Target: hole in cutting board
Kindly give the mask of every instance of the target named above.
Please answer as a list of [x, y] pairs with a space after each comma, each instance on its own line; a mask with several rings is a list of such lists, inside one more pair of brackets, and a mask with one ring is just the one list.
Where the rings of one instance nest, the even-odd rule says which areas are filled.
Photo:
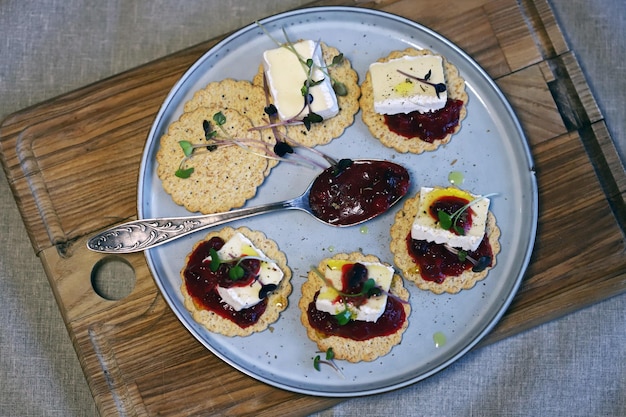
[[94, 290], [99, 296], [105, 299], [114, 301], [123, 299], [131, 293], [135, 285], [135, 273], [133, 268], [125, 259], [115, 256], [111, 256], [102, 259], [95, 264], [92, 270], [91, 277], [91, 283]]

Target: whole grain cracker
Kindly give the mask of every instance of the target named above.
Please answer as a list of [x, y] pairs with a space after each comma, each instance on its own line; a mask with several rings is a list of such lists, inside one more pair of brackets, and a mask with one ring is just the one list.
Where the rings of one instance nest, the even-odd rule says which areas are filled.
[[[263, 182], [268, 171], [268, 159], [236, 145], [226, 146], [218, 146], [214, 151], [208, 151], [205, 147], [196, 149], [193, 156], [185, 161], [184, 168], [194, 167], [194, 171], [189, 178], [179, 178], [175, 174], [184, 158], [184, 154], [179, 142], [184, 140], [196, 144], [206, 142], [203, 124], [205, 120], [212, 122], [214, 114], [220, 111], [226, 116], [226, 122], [223, 127], [233, 138], [253, 138], [260, 142], [260, 133], [247, 130], [253, 125], [249, 119], [235, 110], [218, 107], [200, 107], [182, 114], [180, 118], [169, 126], [167, 133], [162, 136], [156, 158], [158, 163], [157, 172], [165, 191], [170, 194], [175, 203], [183, 206], [191, 212], [211, 213], [222, 212], [244, 205], [247, 200], [255, 196], [257, 189]], [[221, 129], [213, 128], [223, 137]]]
[[[358, 82], [358, 75], [351, 65], [350, 61], [344, 56], [341, 65], [331, 65], [333, 58], [340, 53], [338, 49], [320, 42], [324, 63], [329, 66], [328, 71], [331, 77], [344, 84], [348, 93], [344, 96], [337, 96], [339, 111], [337, 115], [321, 122], [311, 124], [310, 131], [302, 124], [281, 127], [280, 131], [297, 144], [310, 147], [325, 144], [342, 135], [346, 128], [353, 124], [355, 116], [359, 109], [360, 88]], [[257, 73], [253, 79], [253, 85], [264, 87], [264, 72], [263, 65], [260, 65]]]
[[397, 213], [390, 231], [391, 237], [390, 249], [394, 256], [395, 265], [402, 271], [404, 278], [415, 283], [421, 290], [428, 290], [436, 294], [448, 293], [455, 294], [464, 289], [472, 289], [477, 282], [485, 278], [490, 270], [496, 265], [496, 256], [500, 251], [499, 237], [501, 233], [496, 223], [496, 219], [492, 212], [488, 211], [486, 226], [486, 233], [493, 252], [492, 266], [480, 272], [474, 272], [466, 270], [458, 276], [448, 277], [441, 283], [437, 283], [423, 279], [408, 251], [406, 239], [411, 232], [413, 222], [416, 216], [419, 205], [420, 193], [413, 197], [406, 200], [403, 206]]
[[429, 143], [418, 138], [407, 138], [391, 131], [385, 123], [384, 115], [376, 113], [374, 109], [373, 90], [370, 72], [366, 72], [366, 77], [361, 86], [360, 106], [362, 113], [362, 119], [369, 129], [371, 134], [385, 145], [402, 153], [408, 152], [418, 154], [428, 151], [432, 151], [451, 141], [451, 136], [460, 130], [462, 120], [466, 117], [468, 96], [465, 90], [465, 81], [460, 75], [458, 69], [444, 57], [427, 49], [419, 50], [411, 48], [400, 51], [393, 51], [388, 56], [381, 58], [376, 62], [385, 62], [405, 56], [436, 55], [441, 56], [444, 64], [444, 74], [448, 97], [460, 100], [464, 103], [460, 110], [459, 122], [454, 131], [443, 138]]
[[[301, 311], [301, 322], [307, 330], [308, 337], [317, 344], [320, 351], [326, 351], [332, 347], [335, 359], [346, 360], [350, 362], [371, 361], [390, 352], [392, 348], [400, 343], [404, 332], [408, 326], [408, 319], [411, 309], [409, 303], [403, 303], [405, 315], [405, 320], [401, 328], [393, 334], [386, 336], [381, 336], [362, 341], [355, 340], [339, 336], [330, 336], [322, 334], [310, 326], [307, 311], [309, 304], [313, 302], [316, 293], [325, 283], [315, 271], [310, 271], [307, 280], [302, 286], [302, 295], [298, 304]], [[347, 260], [353, 262], [381, 262], [375, 255], [367, 255], [357, 252], [348, 254], [343, 253], [335, 255], [330, 259]], [[395, 273], [388, 292], [408, 302], [409, 292], [404, 288], [402, 278]], [[329, 259], [323, 259], [318, 266], [318, 270], [323, 271]]]
[[184, 305], [190, 312], [194, 320], [203, 326], [209, 331], [231, 337], [236, 336], [247, 336], [253, 333], [261, 332], [269, 328], [271, 324], [278, 320], [281, 312], [288, 307], [288, 297], [293, 289], [290, 281], [292, 274], [287, 264], [287, 257], [279, 248], [275, 241], [267, 238], [265, 234], [259, 231], [253, 231], [245, 227], [235, 229], [227, 227], [218, 231], [210, 232], [203, 240], [196, 243], [193, 249], [187, 256], [185, 266], [189, 261], [191, 254], [203, 241], [207, 241], [214, 237], [219, 237], [226, 241], [239, 232], [249, 239], [257, 249], [261, 250], [267, 257], [275, 262], [283, 272], [284, 276], [277, 288], [269, 294], [267, 308], [256, 323], [243, 329], [230, 320], [222, 317], [216, 313], [202, 308], [196, 304], [188, 292], [185, 283], [184, 273], [185, 267], [181, 271], [182, 283], [180, 287], [184, 300]]
[[251, 120], [254, 126], [258, 126], [264, 123], [265, 95], [263, 88], [253, 84], [249, 81], [245, 80], [236, 80], [231, 78], [227, 78], [220, 81], [210, 82], [203, 88], [195, 92], [192, 98], [185, 103], [184, 108], [184, 112], [190, 112], [200, 107], [211, 107], [218, 106], [223, 109], [234, 109]]

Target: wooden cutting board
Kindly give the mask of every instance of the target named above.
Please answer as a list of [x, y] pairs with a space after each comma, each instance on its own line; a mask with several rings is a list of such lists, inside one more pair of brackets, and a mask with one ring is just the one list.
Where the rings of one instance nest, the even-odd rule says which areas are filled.
[[[91, 279], [98, 267], [112, 258], [86, 251], [85, 240], [96, 231], [136, 217], [136, 190], [142, 147], [162, 100], [186, 69], [219, 39], [212, 40], [19, 112], [6, 119], [0, 128], [0, 143], [3, 165], [35, 251], [39, 254], [101, 415], [304, 415], [336, 404], [339, 399], [312, 397], [272, 388], [235, 370], [210, 353], [186, 331], [160, 296], [141, 253], [118, 258], [132, 267], [136, 282], [129, 295], [121, 300], [105, 300], [94, 291]], [[311, 5], [355, 5], [393, 12], [430, 27], [456, 43], [478, 61], [496, 81], [511, 102], [522, 123], [535, 159], [540, 201], [538, 236], [530, 265], [521, 288], [501, 322], [479, 346], [490, 343], [625, 291], [626, 287], [626, 263], [624, 252], [626, 176], [602, 117], [574, 55], [566, 43], [546, 0], [448, 0], [443, 14], [439, 0], [367, 2], [317, 1]]]

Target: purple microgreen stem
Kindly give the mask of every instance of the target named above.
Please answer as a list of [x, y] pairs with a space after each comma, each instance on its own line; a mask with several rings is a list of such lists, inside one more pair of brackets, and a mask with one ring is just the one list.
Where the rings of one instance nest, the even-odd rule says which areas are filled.
[[447, 244], [443, 244], [444, 248], [450, 252], [458, 256], [460, 261], [469, 260], [473, 265], [472, 272], [481, 272], [485, 269], [490, 266], [492, 258], [488, 256], [482, 256], [477, 260], [471, 256], [464, 250], [455, 248]]
[[[281, 122], [277, 121], [278, 119], [276, 108], [270, 101], [269, 89], [266, 77], [263, 77], [266, 104], [265, 111], [269, 118], [266, 125], [253, 127], [249, 130], [256, 130], [271, 129], [276, 142], [274, 149], [274, 153], [279, 160], [297, 164], [298, 165], [307, 165], [324, 169], [325, 167], [312, 159], [300, 154], [293, 152], [294, 147], [303, 148], [312, 153], [321, 157], [332, 166], [336, 166], [337, 162], [335, 159], [314, 148], [304, 146], [279, 131], [278, 127], [290, 124], [295, 124], [293, 119]], [[288, 153], [299, 159], [302, 162], [295, 162], [289, 158], [284, 158]], [[283, 151], [287, 150], [285, 153], [281, 152], [276, 152], [276, 150]], [[298, 125], [303, 122], [297, 121]], [[290, 153], [289, 149], [293, 150]]]
[[316, 267], [312, 266], [312, 271], [318, 275], [324, 282], [327, 286], [333, 289], [343, 298], [359, 297], [364, 296], [370, 297], [379, 295], [386, 292], [376, 285], [375, 279], [370, 278], [365, 281], [362, 290], [358, 293], [351, 294], [345, 293], [335, 287], [331, 281], [327, 279], [323, 273]]
[[[314, 357], [313, 364], [315, 370], [321, 371], [321, 363], [330, 367], [343, 379], [345, 379], [345, 376], [340, 369], [334, 362], [334, 353], [331, 346], [326, 352], [318, 351], [319, 354]], [[321, 359], [320, 354], [325, 353], [325, 359]]]
[[411, 79], [414, 79], [420, 82], [433, 87], [435, 90], [437, 96], [439, 99], [441, 93], [446, 91], [446, 85], [443, 83], [433, 83], [429, 81], [431, 73], [430, 69], [424, 78], [420, 78], [410, 74], [398, 69], [397, 71], [401, 74]]
[[442, 229], [447, 230], [453, 229], [456, 233], [460, 235], [464, 235], [465, 231], [461, 227], [457, 226], [457, 222], [462, 214], [467, 210], [473, 205], [484, 199], [497, 195], [499, 193], [491, 193], [479, 197], [472, 200], [460, 208], [451, 215], [442, 210], [438, 210], [437, 214], [440, 225]]

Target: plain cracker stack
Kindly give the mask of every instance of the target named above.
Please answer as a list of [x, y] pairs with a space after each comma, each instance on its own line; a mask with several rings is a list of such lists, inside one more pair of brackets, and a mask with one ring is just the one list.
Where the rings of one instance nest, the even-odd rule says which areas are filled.
[[[362, 119], [369, 129], [371, 134], [385, 145], [402, 153], [408, 152], [417, 154], [435, 150], [440, 146], [450, 142], [452, 135], [459, 131], [462, 121], [466, 115], [466, 105], [469, 97], [465, 91], [465, 81], [460, 75], [457, 68], [449, 62], [442, 55], [448, 98], [460, 100], [464, 103], [460, 111], [458, 124], [453, 132], [441, 139], [435, 140], [431, 143], [422, 140], [416, 137], [410, 138], [392, 132], [385, 123], [384, 115], [376, 113], [374, 109], [373, 91], [370, 72], [368, 71], [365, 79], [361, 86], [360, 107], [362, 111]], [[381, 58], [376, 62], [385, 62], [405, 56], [438, 55], [426, 49], [422, 50], [408, 48], [402, 51], [393, 51], [387, 57]]]
[[403, 207], [397, 212], [394, 223], [391, 228], [391, 238], [390, 249], [393, 254], [396, 266], [402, 271], [404, 278], [413, 282], [422, 290], [429, 290], [436, 294], [448, 293], [453, 294], [457, 293], [464, 289], [472, 289], [477, 282], [485, 278], [490, 270], [496, 265], [496, 256], [500, 251], [499, 239], [501, 232], [497, 225], [495, 216], [490, 210], [487, 216], [486, 231], [493, 253], [492, 266], [480, 272], [474, 272], [470, 270], [466, 270], [458, 276], [453, 277], [449, 276], [441, 283], [437, 283], [423, 279], [408, 251], [406, 239], [411, 232], [413, 222], [417, 214], [419, 204], [420, 194], [418, 193], [413, 198], [406, 200]]
[[[254, 245], [258, 249], [279, 266], [284, 275], [282, 281], [276, 289], [268, 295], [268, 302], [267, 307], [258, 322], [246, 328], [242, 328], [230, 320], [222, 317], [214, 312], [198, 308], [189, 294], [184, 283], [184, 267], [181, 271], [182, 284], [180, 288], [184, 299], [184, 305], [190, 312], [194, 320], [203, 326], [209, 331], [231, 337], [236, 336], [247, 336], [253, 333], [261, 332], [268, 329], [270, 325], [278, 320], [280, 313], [288, 307], [288, 297], [292, 291], [291, 278], [291, 271], [287, 265], [286, 255], [281, 251], [273, 240], [269, 239], [261, 232], [242, 227], [237, 229], [227, 227], [221, 230], [209, 233], [203, 240], [207, 241], [217, 236], [227, 241], [238, 232], [247, 237]], [[187, 257], [185, 265], [189, 262], [189, 257], [202, 241], [198, 241]]]
[[[302, 123], [280, 128], [281, 133], [284, 133], [297, 144], [310, 147], [326, 144], [342, 135], [345, 129], [353, 124], [355, 115], [359, 109], [360, 88], [358, 82], [358, 75], [351, 65], [350, 61], [344, 55], [342, 64], [328, 67], [328, 72], [333, 78], [344, 84], [347, 90], [347, 96], [337, 96], [339, 112], [336, 116], [325, 120], [320, 123], [312, 123], [309, 131]], [[322, 42], [321, 44], [323, 58], [326, 65], [330, 65], [335, 57], [340, 53], [336, 48], [329, 46]], [[263, 65], [260, 65], [259, 69], [253, 80], [254, 85], [264, 87], [264, 76]]]
[[[350, 362], [371, 361], [390, 352], [393, 347], [401, 342], [402, 336], [408, 325], [408, 319], [411, 309], [409, 303], [403, 303], [405, 315], [405, 320], [402, 327], [392, 335], [375, 337], [364, 341], [359, 341], [337, 336], [329, 336], [321, 334], [310, 326], [307, 311], [309, 304], [313, 302], [315, 294], [324, 284], [322, 278], [314, 271], [310, 271], [307, 280], [302, 286], [302, 296], [299, 301], [299, 307], [301, 311], [301, 322], [307, 330], [308, 337], [317, 344], [319, 350], [325, 352], [332, 347], [335, 359], [346, 360]], [[352, 262], [380, 262], [376, 256], [355, 252], [350, 254], [336, 254], [332, 259], [348, 260]], [[398, 275], [394, 274], [389, 292], [407, 302], [410, 294], [403, 286], [402, 278]], [[318, 266], [318, 270], [323, 271], [326, 267], [328, 259], [323, 259]]]
[[235, 110], [223, 110], [219, 107], [200, 107], [185, 113], [179, 119], [171, 124], [166, 134], [162, 136], [156, 157], [158, 164], [157, 172], [165, 191], [170, 194], [175, 203], [183, 206], [190, 211], [208, 214], [226, 211], [244, 205], [247, 200], [255, 196], [258, 187], [263, 183], [268, 172], [268, 159], [235, 145], [218, 147], [210, 152], [204, 147], [196, 149], [193, 156], [185, 162], [184, 168], [194, 167], [194, 171], [189, 178], [180, 178], [174, 175], [185, 155], [178, 141], [186, 140], [194, 144], [206, 142], [203, 121], [210, 121], [219, 135], [223, 135], [213, 121], [213, 115], [220, 111], [226, 116], [225, 128], [232, 137], [260, 139], [260, 132], [248, 131], [252, 124], [250, 120]]

